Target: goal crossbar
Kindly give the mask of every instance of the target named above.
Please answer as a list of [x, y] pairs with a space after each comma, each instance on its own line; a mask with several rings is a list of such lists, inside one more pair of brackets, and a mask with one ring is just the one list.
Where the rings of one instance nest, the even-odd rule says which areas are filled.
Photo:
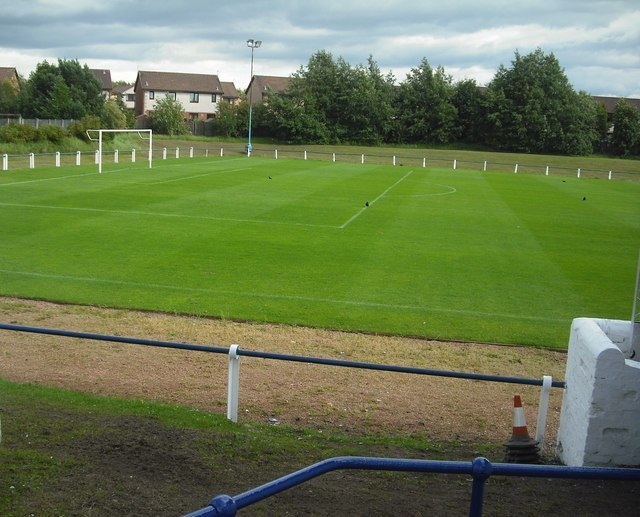
[[[98, 165], [99, 173], [102, 173], [102, 155], [103, 133], [137, 133], [140, 138], [144, 140], [148, 140], [149, 142], [148, 156], [149, 168], [152, 168], [152, 151], [153, 133], [151, 129], [87, 129], [86, 132], [87, 136], [90, 141], [98, 141]], [[97, 138], [94, 136], [97, 132]]]

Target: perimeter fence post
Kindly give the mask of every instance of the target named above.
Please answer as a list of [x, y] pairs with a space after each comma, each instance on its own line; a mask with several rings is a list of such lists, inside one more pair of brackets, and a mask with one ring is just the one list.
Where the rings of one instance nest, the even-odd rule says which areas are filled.
[[227, 418], [234, 422], [238, 422], [238, 407], [240, 358], [238, 354], [239, 345], [234, 344], [229, 347], [228, 388], [227, 411]]
[[277, 161], [278, 158], [278, 151], [276, 148], [274, 151], [274, 156]]
[[192, 147], [190, 147], [189, 152], [189, 157], [192, 158], [194, 157], [194, 148]]
[[131, 162], [134, 163], [135, 163], [136, 159], [136, 149], [134, 148], [132, 148], [131, 157]]
[[81, 164], [81, 151], [77, 151], [76, 154], [76, 166], [80, 166]]
[[29, 156], [29, 167], [30, 169], [34, 169], [35, 167], [35, 157], [34, 153], [30, 153]]
[[487, 161], [485, 160], [483, 164], [483, 172], [486, 172], [487, 168]]
[[165, 146], [162, 150], [162, 159], [165, 160], [167, 159], [167, 149]]
[[56, 152], [55, 155], [55, 165], [56, 167], [60, 167], [60, 152]]
[[544, 440], [549, 400], [549, 396], [552, 386], [552, 376], [544, 375], [543, 378], [542, 388], [540, 394], [535, 440], [540, 444], [541, 450], [544, 444]]
[[114, 151], [114, 163], [119, 163], [119, 150], [117, 149], [115, 150]]
[[4, 153], [2, 157], [2, 169], [3, 171], [7, 171], [8, 169], [8, 154]]

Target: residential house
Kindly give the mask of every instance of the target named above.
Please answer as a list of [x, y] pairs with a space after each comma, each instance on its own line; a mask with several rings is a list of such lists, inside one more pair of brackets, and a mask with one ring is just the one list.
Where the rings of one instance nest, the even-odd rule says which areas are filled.
[[622, 100], [626, 101], [630, 106], [634, 107], [640, 112], [640, 99], [630, 98], [607, 97], [603, 96], [592, 96], [593, 100], [604, 105], [607, 111], [610, 121], [613, 114], [616, 106], [619, 101]]
[[240, 97], [235, 86], [233, 82], [221, 82], [222, 90], [223, 90], [222, 99], [229, 104], [234, 105], [238, 104], [240, 101]]
[[264, 103], [269, 95], [273, 93], [283, 93], [287, 91], [290, 85], [290, 77], [264, 76], [258, 76], [254, 75], [251, 80], [247, 89], [247, 98], [249, 103], [253, 105], [257, 104]]
[[167, 96], [179, 102], [183, 108], [185, 119], [190, 120], [205, 120], [214, 116], [218, 111], [218, 107], [225, 93], [217, 75], [146, 71], [139, 71], [134, 87], [135, 95], [135, 116], [139, 117], [147, 115], [154, 110], [156, 103]]
[[18, 74], [16, 68], [10, 67], [0, 67], [0, 83], [7, 81], [13, 86], [17, 92], [20, 88], [20, 82]]
[[134, 85], [127, 84], [123, 85], [118, 85], [113, 87], [111, 98], [121, 98], [122, 101], [127, 109], [133, 111], [135, 107], [135, 96]]
[[100, 82], [103, 95], [104, 95], [105, 99], [109, 99], [110, 98], [113, 87], [110, 70], [106, 69], [90, 69], [90, 70], [98, 81]]

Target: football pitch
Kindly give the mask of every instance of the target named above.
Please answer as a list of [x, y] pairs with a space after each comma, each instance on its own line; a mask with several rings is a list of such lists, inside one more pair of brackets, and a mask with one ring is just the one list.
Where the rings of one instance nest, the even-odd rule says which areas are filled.
[[631, 318], [640, 240], [640, 182], [534, 175], [250, 157], [215, 158], [156, 161], [150, 170], [143, 164], [108, 164], [100, 175], [95, 165], [0, 172], [0, 295], [244, 320], [436, 338], [566, 347], [573, 317]]

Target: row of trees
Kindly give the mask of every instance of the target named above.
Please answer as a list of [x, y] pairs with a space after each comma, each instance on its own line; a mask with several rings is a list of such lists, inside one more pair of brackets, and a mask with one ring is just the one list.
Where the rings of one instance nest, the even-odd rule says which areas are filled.
[[99, 125], [106, 128], [125, 128], [133, 123], [133, 117], [128, 115], [123, 103], [106, 99], [102, 92], [102, 85], [86, 65], [82, 66], [77, 60], [58, 60], [58, 64], [51, 64], [46, 61], [39, 63], [28, 80], [21, 79], [21, 87], [17, 90], [9, 84], [0, 85], [0, 113], [19, 114], [26, 118], [57, 119], [69, 119], [77, 121], [88, 119], [87, 123]]
[[[619, 102], [610, 121], [605, 106], [595, 102], [590, 95], [574, 90], [555, 56], [539, 49], [527, 55], [516, 53], [510, 67], [500, 66], [487, 88], [480, 88], [473, 79], [454, 82], [442, 67], [432, 68], [426, 58], [398, 85], [391, 74], [383, 75], [371, 56], [366, 65], [351, 66], [342, 58], [335, 59], [329, 52], [319, 51], [291, 77], [289, 91], [280, 94], [272, 93], [266, 103], [253, 107], [253, 130], [255, 135], [269, 137], [288, 143], [329, 144], [354, 143], [372, 145], [387, 143], [424, 145], [465, 144], [506, 151], [580, 155], [609, 150], [621, 155], [640, 154], [640, 111], [623, 101]], [[87, 67], [75, 61], [58, 60], [58, 65], [41, 63], [17, 92], [0, 84], [0, 113], [19, 113], [28, 118], [64, 118], [85, 121], [87, 127], [130, 128], [134, 119], [121, 102], [104, 100], [99, 82]], [[246, 97], [238, 106], [222, 104], [214, 123], [219, 134], [226, 136], [247, 136], [248, 106]], [[179, 134], [185, 131], [182, 119], [184, 108], [176, 101], [168, 98], [159, 101], [151, 118], [153, 130], [168, 134]]]
[[331, 54], [323, 51], [312, 56], [307, 66], [299, 69], [291, 78], [291, 87], [286, 94], [271, 95], [267, 104], [257, 108], [255, 133], [294, 143], [431, 144], [450, 144], [463, 143], [516, 152], [584, 155], [610, 147], [618, 154], [637, 153], [640, 142], [640, 112], [623, 101], [619, 103], [610, 122], [605, 106], [595, 102], [588, 93], [574, 91], [556, 57], [539, 49], [527, 55], [516, 53], [510, 68], [501, 65], [487, 88], [479, 88], [474, 80], [453, 81], [442, 67], [432, 68], [426, 58], [397, 87], [393, 75], [383, 75], [371, 56], [366, 66], [351, 66], [341, 58], [334, 59]]

